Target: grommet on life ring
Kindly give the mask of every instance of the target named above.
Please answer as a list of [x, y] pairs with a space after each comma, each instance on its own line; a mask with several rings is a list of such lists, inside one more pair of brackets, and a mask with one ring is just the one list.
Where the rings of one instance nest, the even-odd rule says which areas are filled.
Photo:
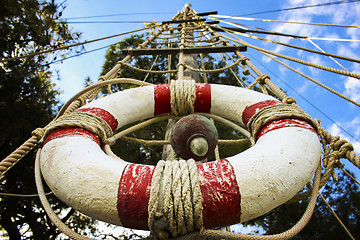
[[[283, 119], [273, 119], [269, 117], [265, 122], [257, 120], [261, 112], [270, 112], [269, 116], [277, 115], [272, 106], [286, 105], [272, 97], [246, 89], [231, 86], [208, 84], [196, 84], [195, 112], [211, 113], [248, 126], [257, 143], [249, 149], [229, 158], [197, 165], [202, 201], [202, 211], [203, 227], [210, 228], [225, 226], [254, 219], [289, 200], [309, 182], [315, 171], [321, 155], [320, 142], [312, 125], [304, 119], [297, 117], [287, 117]], [[57, 129], [48, 135], [40, 155], [40, 164], [43, 177], [56, 196], [68, 205], [89, 216], [110, 223], [136, 229], [148, 229], [148, 206], [152, 177], [156, 166], [134, 164], [106, 155], [101, 148], [100, 138], [94, 133], [82, 128], [67, 127], [62, 129]], [[125, 90], [94, 101], [80, 108], [76, 111], [93, 115], [107, 123], [108, 127], [113, 131], [133, 122], [163, 114], [170, 114], [171, 110], [169, 85], [157, 85]], [[258, 127], [259, 122], [264, 124]]]

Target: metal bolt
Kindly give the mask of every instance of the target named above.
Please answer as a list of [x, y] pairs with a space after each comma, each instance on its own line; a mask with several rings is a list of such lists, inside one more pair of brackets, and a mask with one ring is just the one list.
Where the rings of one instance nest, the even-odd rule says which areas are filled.
[[198, 156], [204, 156], [208, 151], [208, 144], [207, 140], [203, 137], [196, 137], [192, 139], [189, 144], [190, 150], [192, 153]]

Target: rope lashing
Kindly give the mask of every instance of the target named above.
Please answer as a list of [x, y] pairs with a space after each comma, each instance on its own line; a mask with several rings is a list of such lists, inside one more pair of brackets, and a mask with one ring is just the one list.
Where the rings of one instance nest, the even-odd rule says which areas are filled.
[[190, 114], [194, 113], [194, 105], [196, 98], [196, 92], [195, 81], [193, 80], [171, 80], [170, 86], [171, 100], [171, 114], [177, 116], [181, 116]]
[[318, 133], [318, 124], [304, 111], [296, 105], [284, 104], [279, 104], [275, 105], [269, 106], [260, 110], [255, 114], [251, 118], [248, 123], [247, 126], [253, 137], [256, 139], [259, 133], [264, 126], [269, 123], [277, 120], [284, 119], [297, 119], [302, 120], [310, 124]]
[[266, 77], [267, 78], [271, 79], [269, 78], [271, 77], [267, 74], [262, 74], [262, 75], [258, 77], [255, 81], [259, 83], [260, 84], [265, 84]]
[[353, 146], [345, 140], [340, 138], [339, 136], [333, 136], [322, 127], [320, 127], [319, 132], [324, 149], [325, 153], [330, 156], [328, 157], [324, 155], [324, 166], [328, 165], [328, 161], [332, 156], [336, 159], [345, 158], [352, 162], [356, 167], [360, 169], [360, 156], [356, 155], [355, 151]]
[[286, 97], [282, 100], [283, 103], [290, 104], [296, 104], [296, 102], [295, 98], [288, 96]]
[[35, 128], [37, 129], [33, 130], [31, 134], [33, 135], [31, 136], [34, 136], [38, 139], [40, 140], [44, 137], [45, 133], [45, 132], [44, 128]]
[[244, 56], [245, 57], [240, 58], [240, 63], [245, 66], [246, 65], [246, 61], [250, 60], [249, 61], [251, 60], [249, 58]]
[[46, 127], [44, 135], [43, 140], [52, 132], [56, 130], [72, 127], [76, 128], [80, 128], [91, 132], [95, 134], [104, 142], [107, 138], [112, 136], [113, 134], [111, 127], [101, 118], [94, 115], [90, 113], [80, 112], [70, 112], [72, 113], [62, 115], [57, 119]]
[[196, 231], [200, 230], [202, 226], [202, 199], [197, 170], [195, 160], [190, 160], [168, 161], [160, 160], [157, 165], [152, 180], [148, 211], [149, 215], [148, 220], [148, 225], [155, 238], [162, 239], [168, 239]]

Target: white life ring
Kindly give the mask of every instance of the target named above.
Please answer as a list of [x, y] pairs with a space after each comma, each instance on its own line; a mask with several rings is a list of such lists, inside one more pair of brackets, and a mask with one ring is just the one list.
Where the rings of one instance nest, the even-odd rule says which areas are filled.
[[[320, 144], [317, 134], [310, 124], [296, 119], [285, 119], [271, 122], [263, 128], [255, 145], [243, 152], [226, 159], [197, 165], [203, 201], [203, 226], [208, 229], [247, 221], [259, 216], [282, 204], [291, 198], [307, 184], [312, 177], [318, 165], [321, 153]], [[57, 197], [70, 206], [87, 215], [106, 222], [130, 228], [147, 230], [148, 204], [150, 193], [150, 186], [155, 166], [129, 163], [106, 155], [102, 150], [97, 136], [83, 129], [68, 128], [53, 132], [47, 138], [40, 154], [40, 165], [45, 181]], [[92, 113], [104, 119], [114, 131], [130, 123], [157, 115], [170, 113], [170, 86], [166, 85], [149, 86], [125, 90], [94, 101], [77, 110]], [[281, 103], [272, 97], [246, 89], [229, 86], [210, 84], [196, 84], [196, 92], [195, 112], [211, 113], [235, 121], [246, 123], [257, 110], [270, 105]]]

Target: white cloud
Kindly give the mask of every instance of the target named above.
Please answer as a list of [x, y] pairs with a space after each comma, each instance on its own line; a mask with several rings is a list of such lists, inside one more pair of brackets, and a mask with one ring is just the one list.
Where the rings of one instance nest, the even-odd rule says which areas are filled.
[[345, 95], [350, 97], [353, 100], [357, 102], [359, 102], [360, 100], [360, 81], [359, 79], [351, 78], [347, 78], [344, 85], [346, 90], [345, 93]]
[[310, 82], [309, 81], [305, 81], [303, 85], [299, 88], [296, 90], [299, 94], [303, 94], [307, 89], [310, 85]]
[[330, 134], [334, 136], [338, 136], [340, 134], [341, 130], [339, 126], [339, 123], [334, 124], [336, 123], [332, 124], [330, 128], [328, 130]]
[[[347, 77], [344, 84], [345, 91], [344, 94], [349, 97], [353, 100], [357, 102], [359, 102], [360, 100], [360, 80], [355, 78]], [[353, 67], [354, 68], [350, 69], [350, 70], [356, 73], [360, 73], [360, 68], [359, 64], [355, 64], [354, 62]]]

